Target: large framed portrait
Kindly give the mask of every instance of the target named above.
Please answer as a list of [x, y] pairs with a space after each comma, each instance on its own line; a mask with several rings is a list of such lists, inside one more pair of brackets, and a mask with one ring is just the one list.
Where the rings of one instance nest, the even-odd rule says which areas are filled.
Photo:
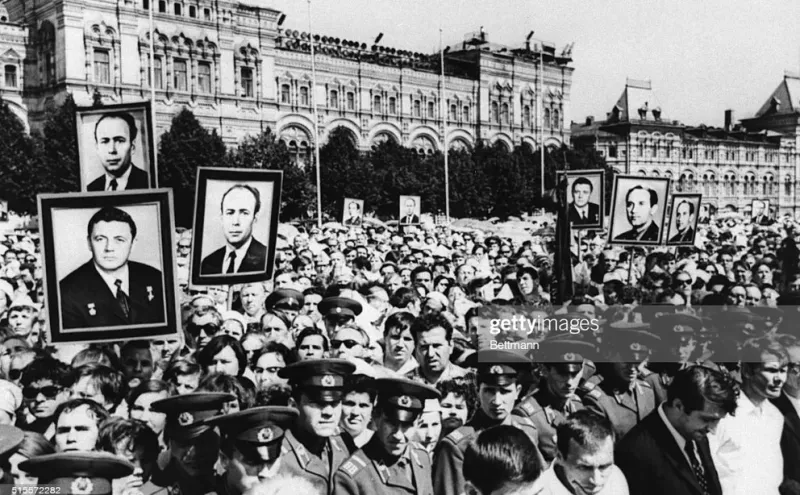
[[150, 189], [157, 187], [157, 170], [155, 170], [155, 151], [150, 101], [134, 103], [104, 106], [95, 108], [78, 108], [76, 118], [80, 170], [81, 190], [92, 192]]
[[421, 205], [420, 196], [415, 196], [401, 195], [399, 199], [399, 212], [398, 216], [400, 225], [416, 225], [420, 223]]
[[696, 193], [676, 193], [671, 196], [670, 211], [670, 217], [666, 237], [666, 246], [693, 246], [694, 244], [702, 198], [702, 194]]
[[770, 208], [770, 201], [766, 199], [754, 199], [751, 203], [751, 222], [758, 224], [765, 224], [769, 223], [771, 217]]
[[45, 291], [50, 324], [49, 337], [52, 343], [76, 343], [141, 339], [177, 335], [179, 331], [179, 306], [176, 292], [172, 190], [159, 190], [88, 193], [44, 194], [38, 197], [43, 256], [45, 261]]
[[573, 171], [559, 172], [559, 182], [566, 174], [567, 184], [568, 218], [572, 229], [599, 229], [603, 228], [604, 212], [604, 174], [602, 170], [593, 171], [587, 170]]
[[665, 177], [652, 177], [620, 175], [615, 175], [610, 223], [609, 244], [655, 246], [661, 243], [666, 214], [667, 197], [670, 183], [670, 179]]
[[277, 237], [283, 172], [274, 170], [213, 168], [198, 168], [197, 179], [192, 250], [192, 283], [196, 285], [230, 285], [268, 280], [272, 278]]
[[344, 201], [342, 225], [349, 227], [362, 227], [364, 211], [364, 201], [359, 199], [349, 198], [345, 198]]

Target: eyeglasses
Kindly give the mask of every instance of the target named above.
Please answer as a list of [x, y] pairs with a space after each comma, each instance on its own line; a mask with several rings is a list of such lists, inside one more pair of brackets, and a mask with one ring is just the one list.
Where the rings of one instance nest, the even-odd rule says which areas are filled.
[[261, 331], [265, 333], [280, 332], [285, 331], [285, 328], [279, 327], [262, 327]]
[[331, 340], [331, 349], [338, 349], [343, 344], [347, 349], [351, 349], [361, 344], [360, 342], [350, 339], [344, 340]]
[[61, 387], [55, 386], [35, 387], [29, 386], [23, 388], [23, 396], [27, 399], [31, 400], [37, 398], [40, 393], [47, 399], [54, 399], [61, 390]]
[[215, 335], [220, 329], [219, 325], [214, 324], [211, 323], [200, 326], [193, 324], [188, 324], [188, 329], [189, 333], [193, 336], [199, 336], [202, 330], [207, 335]]
[[20, 368], [18, 369], [10, 369], [9, 372], [9, 379], [13, 381], [19, 380], [22, 374], [23, 370], [24, 369]]
[[687, 286], [692, 284], [691, 280], [689, 279], [677, 279], [676, 282]]
[[190, 249], [191, 245], [179, 245], [178, 248], [181, 249]]

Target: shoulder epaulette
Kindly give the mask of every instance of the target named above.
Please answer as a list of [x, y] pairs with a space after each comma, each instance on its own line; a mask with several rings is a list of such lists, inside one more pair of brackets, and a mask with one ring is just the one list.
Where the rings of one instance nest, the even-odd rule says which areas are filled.
[[361, 452], [356, 452], [345, 462], [341, 466], [339, 470], [345, 472], [348, 476], [352, 477], [359, 471], [368, 465], [367, 461], [361, 457]]
[[536, 429], [536, 426], [534, 422], [530, 419], [526, 417], [514, 416], [514, 420], [517, 426], [521, 426], [528, 427]]
[[639, 384], [647, 388], [653, 388], [651, 383], [640, 379]]
[[583, 381], [579, 386], [575, 392], [578, 397], [582, 397], [591, 393], [596, 390], [597, 385], [589, 381]]
[[520, 403], [516, 408], [522, 411], [529, 416], [532, 416], [542, 409], [541, 407], [535, 399], [531, 398], [527, 398]]

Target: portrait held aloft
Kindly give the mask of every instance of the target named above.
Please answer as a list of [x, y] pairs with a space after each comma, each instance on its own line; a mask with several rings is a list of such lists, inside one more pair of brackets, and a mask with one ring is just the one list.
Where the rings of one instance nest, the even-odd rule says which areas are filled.
[[559, 173], [559, 181], [566, 173], [567, 181], [567, 196], [569, 221], [572, 229], [602, 229], [604, 217], [604, 178], [603, 171], [582, 171], [569, 171]]
[[343, 222], [342, 220], [343, 225], [350, 227], [360, 227], [363, 222], [363, 205], [365, 201], [351, 198], [345, 198], [344, 203]]
[[399, 216], [399, 223], [403, 225], [414, 225], [420, 223], [421, 204], [419, 196], [400, 196], [399, 203], [400, 207]]
[[615, 180], [611, 214], [610, 235], [611, 243], [630, 245], [659, 245], [662, 240], [662, 233], [665, 220], [667, 199], [670, 178], [648, 178], [641, 176], [624, 176], [616, 175]]
[[197, 193], [195, 205], [194, 232], [192, 251], [192, 282], [199, 285], [225, 285], [257, 281], [271, 278], [275, 251], [282, 180], [282, 172], [270, 170], [199, 168], [197, 179]]
[[672, 195], [671, 202], [671, 215], [668, 223], [669, 227], [666, 244], [670, 246], [690, 246], [694, 245], [696, 231], [699, 218], [698, 214], [702, 197], [702, 194], [688, 193], [677, 193]]
[[756, 199], [751, 202], [751, 223], [758, 225], [767, 226], [773, 223], [770, 212], [770, 200]]
[[101, 193], [40, 195], [39, 205], [45, 261], [45, 285], [52, 343], [146, 338], [177, 334], [177, 306], [173, 252], [172, 196], [170, 190], [150, 190], [141, 192], [114, 191]]
[[152, 166], [154, 150], [150, 106], [149, 102], [78, 109], [76, 118], [82, 190], [91, 192], [147, 189], [156, 187], [156, 173]]

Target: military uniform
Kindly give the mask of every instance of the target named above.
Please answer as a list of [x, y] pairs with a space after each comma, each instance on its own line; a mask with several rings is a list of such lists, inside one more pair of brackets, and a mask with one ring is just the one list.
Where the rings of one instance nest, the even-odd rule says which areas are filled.
[[566, 401], [562, 401], [550, 393], [546, 383], [542, 380], [540, 389], [523, 399], [512, 412], [512, 414], [529, 419], [534, 425], [538, 433], [539, 450], [548, 464], [555, 458], [557, 453], [557, 444], [556, 427], [566, 420], [569, 415], [576, 411], [584, 409], [584, 405], [576, 395], [568, 397]]
[[316, 453], [311, 452], [294, 434], [291, 430], [285, 433], [284, 440], [281, 451], [281, 462], [279, 471], [284, 474], [301, 477], [310, 481], [321, 488], [323, 493], [332, 493], [331, 488], [333, 484], [333, 475], [349, 456], [349, 452], [343, 438], [338, 435], [327, 438], [323, 443], [322, 450]]
[[[129, 462], [115, 455], [105, 452], [63, 452], [33, 457], [20, 463], [19, 468], [37, 478], [41, 493], [95, 495], [112, 495], [112, 480], [132, 475], [135, 467]], [[33, 493], [37, 493], [35, 487], [31, 487]]]

